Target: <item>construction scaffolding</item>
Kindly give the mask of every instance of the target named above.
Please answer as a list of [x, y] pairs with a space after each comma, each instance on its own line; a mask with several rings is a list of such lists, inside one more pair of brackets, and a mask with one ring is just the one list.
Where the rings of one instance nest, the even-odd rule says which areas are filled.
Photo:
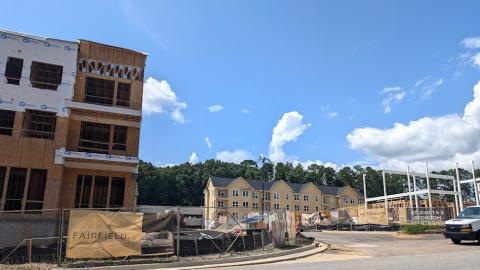
[[[419, 204], [419, 197], [423, 195], [427, 197], [428, 202], [427, 206], [431, 211], [434, 206], [432, 200], [432, 195], [449, 195], [454, 196], [454, 208], [457, 215], [463, 210], [464, 206], [462, 195], [462, 184], [474, 184], [474, 192], [476, 205], [480, 205], [479, 198], [479, 191], [478, 183], [480, 182], [480, 178], [476, 178], [475, 173], [475, 165], [473, 160], [471, 163], [471, 167], [472, 179], [460, 179], [458, 163], [455, 164], [456, 176], [443, 175], [430, 173], [429, 167], [427, 161], [425, 164], [425, 172], [420, 172], [410, 171], [409, 167], [404, 171], [382, 169], [383, 191], [384, 195], [370, 198], [367, 197], [367, 193], [366, 174], [363, 174], [363, 188], [365, 205], [365, 209], [368, 209], [368, 204], [374, 202], [384, 202], [385, 211], [388, 212], [389, 206], [389, 200], [405, 198], [408, 197], [410, 208], [422, 208]], [[408, 192], [387, 195], [387, 183], [386, 174], [406, 176], [407, 180]], [[448, 181], [452, 181], [452, 190], [432, 189], [430, 181], [432, 179], [439, 179]], [[417, 185], [417, 178], [424, 178], [426, 182], [426, 187], [421, 189]]]

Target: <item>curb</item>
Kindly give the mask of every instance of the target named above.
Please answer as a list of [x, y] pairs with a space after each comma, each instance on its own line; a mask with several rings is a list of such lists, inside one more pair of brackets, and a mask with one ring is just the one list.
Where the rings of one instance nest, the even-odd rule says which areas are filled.
[[[253, 256], [244, 256], [229, 258], [224, 258], [202, 261], [194, 261], [180, 262], [166, 263], [144, 264], [121, 265], [113, 266], [93, 267], [88, 269], [105, 270], [114, 270], [155, 269], [182, 268], [190, 268], [194, 267], [203, 268], [211, 268], [231, 266], [238, 266], [262, 264], [294, 260], [306, 257], [323, 252], [328, 248], [328, 245], [320, 242], [315, 242], [308, 246], [269, 254], [265, 254]], [[298, 254], [295, 256], [290, 256], [288, 255]], [[288, 256], [287, 258], [280, 258], [285, 256]]]

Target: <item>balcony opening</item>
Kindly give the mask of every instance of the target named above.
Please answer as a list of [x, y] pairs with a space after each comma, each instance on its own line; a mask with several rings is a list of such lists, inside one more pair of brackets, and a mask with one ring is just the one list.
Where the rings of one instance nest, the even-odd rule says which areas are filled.
[[130, 91], [130, 84], [124, 83], [118, 83], [117, 88], [117, 98], [116, 105], [120, 106], [129, 107]]
[[112, 177], [110, 192], [110, 198], [109, 207], [123, 207], [124, 202], [125, 182], [125, 178], [116, 177]]
[[23, 65], [23, 59], [18, 58], [8, 57], [8, 58], [5, 71], [5, 76], [7, 80], [7, 83], [10, 84], [19, 85], [20, 83], [22, 73]]
[[127, 135], [128, 128], [125, 126], [119, 126], [115, 125], [114, 127], [113, 142], [113, 150], [126, 151]]
[[78, 175], [77, 180], [76, 190], [75, 203], [75, 208], [89, 208], [89, 204], [92, 185], [92, 178], [94, 177], [87, 175]]
[[13, 128], [15, 117], [15, 111], [4, 110], [0, 110], [0, 134], [3, 135], [12, 135]]
[[93, 208], [103, 208], [107, 207], [108, 186], [109, 182], [109, 178], [104, 176], [95, 176], [95, 180], [93, 189], [92, 204]]
[[41, 169], [32, 169], [30, 173], [29, 186], [28, 188], [27, 199], [25, 203], [25, 210], [39, 210], [43, 208], [43, 203], [46, 184], [47, 178], [47, 170]]
[[26, 110], [24, 115], [23, 130], [23, 136], [28, 137], [53, 140], [54, 138], [56, 122], [56, 113], [50, 112], [39, 111], [31, 110]]
[[113, 80], [108, 80], [100, 79], [89, 77], [86, 78], [85, 93], [85, 102], [103, 105], [108, 105], [112, 106], [113, 102], [115, 83]]
[[119, 177], [95, 176], [84, 175], [78, 175], [77, 180], [75, 200], [75, 208], [112, 208], [123, 207], [125, 187], [125, 178]]
[[25, 186], [27, 174], [27, 168], [11, 168], [9, 178], [9, 182], [8, 184], [4, 210], [22, 210], [22, 201], [24, 193]]
[[82, 122], [81, 127], [79, 145], [79, 151], [86, 152], [97, 153], [108, 154], [109, 150], [110, 132], [111, 126], [107, 124], [96, 123], [88, 122]]
[[32, 61], [31, 68], [30, 80], [33, 87], [41, 89], [53, 90], [57, 90], [58, 86], [62, 83], [63, 66], [44, 63]]

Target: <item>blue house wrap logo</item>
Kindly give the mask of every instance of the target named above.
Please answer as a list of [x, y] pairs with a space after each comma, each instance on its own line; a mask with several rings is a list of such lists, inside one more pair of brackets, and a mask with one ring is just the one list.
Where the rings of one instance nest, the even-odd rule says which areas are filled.
[[41, 104], [41, 109], [45, 110], [46, 108], [47, 110], [48, 106], [44, 104], [42, 106]]
[[21, 107], [25, 107], [26, 103], [22, 101], [21, 102], [20, 101], [18, 105]]

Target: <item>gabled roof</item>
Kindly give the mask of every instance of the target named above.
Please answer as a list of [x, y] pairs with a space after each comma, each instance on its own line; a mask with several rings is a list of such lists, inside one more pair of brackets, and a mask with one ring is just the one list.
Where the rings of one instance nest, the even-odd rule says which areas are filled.
[[[323, 194], [334, 196], [340, 195], [347, 187], [323, 186], [317, 186]], [[210, 178], [214, 187], [226, 187], [232, 183], [232, 182], [238, 178], [229, 178], [211, 176]], [[262, 181], [254, 179], [246, 179], [247, 183], [255, 190], [262, 190]], [[310, 183], [294, 183], [285, 181], [295, 192], [300, 193], [303, 187]], [[271, 188], [277, 181], [272, 182], [264, 181], [264, 188], [267, 190]], [[360, 196], [362, 196], [358, 190], [351, 188]]]
[[[262, 188], [262, 182], [261, 180], [251, 179], [247, 179], [249, 180], [245, 180], [251, 185], [253, 189], [257, 190], [261, 190]], [[265, 181], [264, 184], [264, 189], [268, 189], [267, 190], [271, 188], [275, 182], [271, 182]]]
[[212, 176], [210, 178], [212, 182], [213, 186], [218, 187], [226, 187], [236, 179], [237, 178], [230, 178], [216, 177]]
[[[332, 186], [318, 186], [322, 193], [325, 194], [335, 196], [339, 196], [343, 191], [349, 187], [349, 186], [340, 187]], [[358, 196], [362, 197], [363, 195], [357, 190], [353, 188], [352, 189]]]
[[[339, 195], [343, 189], [343, 187], [329, 186], [318, 186], [318, 187], [321, 191], [323, 194], [335, 196]], [[342, 189], [341, 191], [339, 190]]]
[[285, 181], [295, 192], [299, 193], [305, 184], [298, 183], [294, 183]]
[[[226, 187], [231, 184], [234, 180], [239, 179], [237, 178], [232, 178], [216, 177], [212, 176], [210, 178], [214, 187]], [[247, 182], [253, 189], [257, 190], [261, 190], [262, 188], [262, 182], [261, 180], [251, 179], [246, 179]], [[270, 189], [274, 183], [275, 182], [271, 182], [265, 181], [264, 184], [264, 188], [266, 189]]]

